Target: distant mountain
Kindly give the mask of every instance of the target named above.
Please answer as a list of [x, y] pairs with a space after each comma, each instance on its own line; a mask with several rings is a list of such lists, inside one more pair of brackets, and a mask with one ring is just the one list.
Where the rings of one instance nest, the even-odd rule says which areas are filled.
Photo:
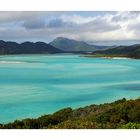
[[82, 41], [78, 41], [66, 38], [60, 37], [59, 37], [55, 39], [51, 42], [50, 43], [51, 45], [59, 49], [69, 52], [71, 51], [76, 52], [80, 51], [81, 52], [92, 52], [98, 50], [102, 50], [114, 47], [112, 46], [101, 46], [91, 45], [87, 43]]
[[120, 55], [124, 56], [122, 55], [135, 58], [140, 58], [140, 44], [134, 44], [136, 45], [126, 46], [120, 46], [115, 48], [109, 49], [102, 51], [96, 51], [92, 54], [100, 54], [115, 55]]
[[56, 48], [49, 44], [42, 42], [35, 42], [37, 43], [29, 42], [25, 42], [20, 44], [15, 42], [6, 41], [8, 42], [6, 42], [2, 40], [0, 40], [0, 54], [39, 54], [54, 53], [62, 53], [63, 51], [57, 48]]
[[91, 42], [95, 45], [100, 46], [102, 45], [105, 46], [121, 46], [119, 45], [124, 46], [128, 46], [136, 44], [140, 44], [140, 40], [108, 40], [104, 41], [97, 41]]
[[78, 41], [60, 37], [54, 40], [49, 44], [42, 42], [35, 42], [37, 43], [29, 42], [19, 43], [8, 41], [6, 41], [0, 40], [0, 54], [47, 54], [72, 52], [73, 53], [83, 53], [92, 52], [92, 54], [97, 54], [119, 55], [123, 55], [127, 56], [140, 58], [140, 44], [133, 45], [129, 46], [118, 46], [120, 47], [112, 46], [101, 46], [91, 45], [86, 43], [82, 41]]

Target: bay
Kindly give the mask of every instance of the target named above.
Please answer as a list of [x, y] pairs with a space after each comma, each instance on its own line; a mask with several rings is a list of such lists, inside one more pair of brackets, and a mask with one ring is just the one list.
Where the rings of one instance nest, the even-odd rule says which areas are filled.
[[124, 98], [129, 99], [134, 99], [140, 97], [140, 60], [130, 59], [120, 59], [92, 58], [82, 57], [78, 55], [66, 54], [60, 54], [58, 55], [10, 55], [0, 56], [0, 123], [5, 123], [13, 121], [17, 119], [32, 118], [38, 117], [44, 114], [52, 113], [60, 109], [67, 107], [77, 108], [92, 104], [98, 104], [110, 102], [120, 99]]

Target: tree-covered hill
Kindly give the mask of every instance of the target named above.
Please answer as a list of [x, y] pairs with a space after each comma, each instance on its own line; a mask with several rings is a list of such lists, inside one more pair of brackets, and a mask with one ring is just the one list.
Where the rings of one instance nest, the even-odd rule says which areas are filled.
[[67, 52], [92, 52], [98, 50], [102, 50], [110, 48], [113, 48], [113, 46], [103, 46], [91, 45], [83, 41], [79, 41], [75, 40], [62, 37], [59, 37], [55, 39], [51, 42], [49, 43], [52, 45], [57, 48]]
[[140, 44], [134, 44], [136, 45], [126, 46], [121, 46], [114, 48], [109, 49], [102, 51], [96, 51], [91, 54], [92, 55], [96, 55], [99, 54], [97, 55], [112, 56], [123, 56], [121, 57], [126, 56], [124, 57], [138, 58], [139, 60], [140, 56]]
[[74, 109], [74, 110], [70, 108], [66, 108], [52, 114], [42, 116], [36, 119], [31, 119], [17, 120], [11, 123], [5, 124], [1, 124], [0, 127], [2, 129], [54, 129], [52, 128], [59, 129], [105, 129], [128, 128], [137, 129], [135, 128], [140, 128], [140, 99], [132, 100], [126, 100], [125, 98], [111, 103], [107, 103], [99, 105], [94, 105], [87, 106], [83, 108]]
[[0, 54], [43, 54], [56, 53], [60, 53], [65, 52], [61, 50], [56, 48], [49, 44], [42, 42], [35, 42], [37, 43], [30, 42], [26, 42], [19, 44], [19, 43], [7, 41], [8, 42], [1, 40], [0, 43]]

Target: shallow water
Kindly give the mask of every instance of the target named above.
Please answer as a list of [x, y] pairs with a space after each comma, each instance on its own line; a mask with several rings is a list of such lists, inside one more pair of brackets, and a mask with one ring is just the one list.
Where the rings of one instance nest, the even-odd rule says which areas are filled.
[[62, 108], [66, 107], [70, 107], [75, 108], [87, 105], [94, 104], [98, 104], [113, 101], [124, 97], [128, 99], [132, 98], [136, 98], [140, 96], [140, 60], [128, 59], [116, 59], [94, 58], [79, 57], [78, 55], [68, 55], [63, 54], [59, 55], [14, 55], [0, 56], [0, 119], [0, 123], [5, 123], [16, 119], [20, 119], [28, 117], [37, 117], [41, 115], [54, 112]]

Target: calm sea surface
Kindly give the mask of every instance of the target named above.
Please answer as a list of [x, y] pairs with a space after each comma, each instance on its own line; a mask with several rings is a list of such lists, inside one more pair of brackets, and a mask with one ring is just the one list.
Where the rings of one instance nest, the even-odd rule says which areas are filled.
[[77, 55], [68, 55], [62, 54], [60, 55], [18, 55], [0, 56], [0, 123], [5, 123], [17, 119], [21, 119], [29, 117], [38, 117], [41, 115], [51, 113], [56, 111], [62, 108], [69, 107], [76, 108], [81, 107], [92, 104], [98, 104], [107, 102], [111, 102], [115, 100], [120, 99], [124, 97], [128, 99], [140, 97], [140, 60], [128, 59], [116, 59], [94, 58], [90, 58], [80, 57]]

